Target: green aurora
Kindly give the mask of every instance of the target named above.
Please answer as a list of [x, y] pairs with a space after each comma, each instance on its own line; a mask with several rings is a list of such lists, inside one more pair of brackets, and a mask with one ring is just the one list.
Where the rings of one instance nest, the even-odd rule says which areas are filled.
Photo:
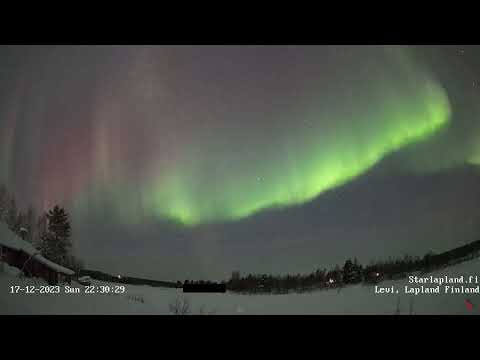
[[[449, 101], [441, 86], [430, 79], [425, 79], [420, 85], [417, 81], [415, 91], [384, 91], [380, 99], [373, 99], [368, 106], [363, 105], [349, 115], [334, 113], [318, 115], [314, 123], [321, 124], [325, 116], [334, 117], [341, 124], [357, 124], [336, 128], [334, 137], [323, 134], [320, 126], [298, 130], [296, 135], [284, 140], [282, 145], [276, 144], [275, 149], [258, 154], [255, 161], [246, 166], [240, 161], [234, 161], [228, 166], [221, 166], [221, 159], [210, 158], [210, 167], [198, 158], [187, 166], [179, 167], [167, 176], [161, 176], [143, 192], [144, 205], [158, 217], [170, 218], [188, 226], [211, 222], [239, 220], [264, 209], [277, 208], [301, 204], [313, 199], [323, 192], [339, 186], [364, 173], [388, 154], [412, 143], [426, 139], [447, 124], [450, 116]], [[201, 187], [194, 186], [197, 180], [201, 178]], [[208, 182], [209, 175], [216, 177]], [[214, 174], [209, 170], [215, 168]]]
[[[187, 136], [182, 137], [185, 129], [178, 130], [180, 135], [178, 142], [164, 146], [158, 155], [143, 159], [145, 171], [141, 174], [131, 173], [131, 165], [116, 157], [121, 147], [113, 134], [131, 132], [130, 127], [121, 128], [112, 120], [122, 112], [102, 116], [94, 131], [99, 144], [94, 154], [93, 171], [89, 185], [73, 195], [73, 207], [78, 211], [91, 212], [92, 208], [112, 215], [124, 224], [141, 223], [147, 219], [172, 221], [187, 226], [235, 221], [249, 217], [261, 211], [299, 205], [314, 200], [322, 193], [340, 186], [365, 173], [388, 155], [412, 144], [425, 141], [446, 127], [452, 115], [451, 105], [445, 90], [432, 74], [419, 64], [406, 47], [376, 47], [368, 49], [369, 56], [362, 56], [361, 49], [349, 48], [352, 58], [338, 56], [330, 67], [318, 66], [319, 73], [311, 76], [311, 84], [296, 83], [287, 77], [292, 83], [291, 99], [281, 98], [275, 105], [257, 113], [242, 101], [250, 102], [254, 95], [234, 89], [237, 79], [225, 86], [220, 82], [209, 84], [212, 88], [224, 86], [223, 92], [204, 98], [205, 105], [200, 113], [188, 120]], [[160, 121], [148, 123], [149, 135], [156, 136], [157, 144], [165, 144], [165, 126]], [[257, 102], [269, 104], [276, 97], [266, 94]], [[128, 152], [136, 146], [127, 142], [123, 146]], [[215, 106], [221, 106], [222, 110], [216, 111]], [[126, 137], [130, 143], [134, 138]], [[199, 123], [208, 125], [201, 128]]]

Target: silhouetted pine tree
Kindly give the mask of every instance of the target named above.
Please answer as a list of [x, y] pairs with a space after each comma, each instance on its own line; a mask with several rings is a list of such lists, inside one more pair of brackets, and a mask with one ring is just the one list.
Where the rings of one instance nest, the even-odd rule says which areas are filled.
[[343, 282], [346, 284], [353, 282], [353, 273], [354, 267], [353, 263], [351, 259], [347, 259], [345, 263], [343, 269]]
[[35, 247], [40, 250], [43, 246], [43, 238], [45, 237], [48, 230], [48, 222], [47, 215], [48, 214], [44, 213], [43, 214], [39, 216], [35, 225], [34, 238], [33, 242]]
[[35, 222], [35, 212], [32, 206], [30, 206], [27, 211], [25, 221], [25, 228], [26, 228], [28, 232], [26, 238], [27, 242], [33, 243], [34, 241], [35, 234], [34, 233], [36, 229]]
[[4, 185], [0, 185], [0, 222], [4, 222], [6, 221], [6, 217], [8, 205], [9, 198], [8, 193], [5, 186]]
[[66, 264], [67, 257], [71, 244], [69, 239], [71, 234], [71, 226], [66, 211], [58, 206], [56, 206], [47, 213], [48, 225], [48, 231], [43, 236], [43, 250], [44, 256], [55, 262], [62, 264]]
[[363, 267], [358, 261], [357, 258], [354, 258], [353, 269], [353, 277], [352, 282], [354, 283], [358, 283], [362, 281]]
[[28, 233], [28, 231], [26, 221], [26, 216], [21, 212], [19, 212], [17, 216], [16, 221], [14, 226], [14, 230], [18, 236], [19, 235], [23, 240], [26, 240]]
[[5, 221], [11, 231], [18, 233], [19, 231], [18, 215], [18, 211], [15, 199], [14, 200], [13, 196], [9, 196], [9, 198], [7, 202], [7, 205]]

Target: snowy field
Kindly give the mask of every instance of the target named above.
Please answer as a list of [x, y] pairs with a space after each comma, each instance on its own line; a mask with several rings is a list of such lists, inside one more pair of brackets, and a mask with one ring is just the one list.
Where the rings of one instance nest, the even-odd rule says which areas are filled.
[[[37, 279], [21, 279], [16, 275], [17, 269], [5, 265], [0, 275], [0, 314], [170, 314], [169, 304], [173, 304], [178, 296], [188, 299], [191, 314], [233, 314], [242, 315], [265, 314], [381, 314], [389, 315], [428, 314], [480, 314], [480, 294], [421, 294], [416, 296], [403, 292], [408, 280], [386, 281], [378, 285], [385, 287], [394, 285], [399, 290], [399, 294], [375, 294], [373, 286], [356, 285], [346, 287], [340, 290], [322, 290], [304, 294], [268, 295], [208, 294], [183, 294], [181, 289], [154, 288], [147, 286], [126, 286], [125, 294], [85, 294], [82, 286], [76, 283], [71, 284], [82, 288], [81, 294], [10, 294], [10, 287], [17, 285], [45, 285], [44, 281]], [[428, 275], [446, 276], [471, 276], [480, 275], [480, 259], [475, 259]], [[465, 299], [474, 305], [470, 310], [466, 305]], [[94, 285], [105, 284], [95, 281]], [[477, 286], [475, 283], [467, 286]]]

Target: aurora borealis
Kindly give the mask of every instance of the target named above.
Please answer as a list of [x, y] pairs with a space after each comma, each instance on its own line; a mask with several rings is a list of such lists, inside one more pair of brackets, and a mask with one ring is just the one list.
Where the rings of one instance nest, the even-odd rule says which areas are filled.
[[[234, 170], [245, 168], [243, 162], [228, 164], [227, 175], [219, 174], [223, 181], [219, 184], [214, 180], [211, 186], [206, 179], [201, 190], [191, 185], [191, 181], [215, 173], [209, 171], [206, 175], [204, 169], [205, 163], [201, 161], [201, 166], [192, 165], [172, 175], [172, 180], [159, 180], [147, 194], [146, 199], [152, 199], [150, 206], [158, 216], [168, 216], [187, 224], [195, 224], [207, 221], [238, 219], [249, 216], [259, 210], [275, 206], [289, 206], [309, 201], [324, 191], [336, 187], [361, 174], [379, 161], [383, 156], [415, 141], [419, 141], [433, 134], [448, 122], [449, 114], [448, 100], [442, 89], [435, 84], [427, 82], [412, 92], [412, 97], [398, 92], [393, 94], [404, 103], [381, 106], [377, 109], [354, 112], [353, 119], [348, 119], [350, 123], [356, 121], [361, 124], [354, 125], [357, 130], [353, 135], [350, 129], [336, 133], [333, 139], [322, 134], [321, 130], [315, 130], [315, 114], [312, 115], [312, 128], [303, 130], [298, 138], [288, 137], [272, 154], [264, 155], [269, 149], [269, 145], [265, 150], [261, 146], [254, 165], [238, 173]], [[379, 129], [367, 129], [365, 119], [375, 121]], [[213, 164], [207, 163], [207, 168], [212, 168], [222, 163], [222, 159], [216, 159], [214, 154]], [[332, 113], [323, 116], [331, 116], [336, 120], [338, 115]], [[381, 99], [387, 102], [392, 99]]]
[[[197, 119], [188, 120], [177, 113], [183, 109], [173, 109], [176, 114], [155, 114], [163, 105], [161, 91], [172, 92], [162, 81], [162, 69], [158, 69], [158, 79], [149, 79], [144, 69], [155, 55], [146, 48], [144, 56], [126, 67], [130, 72], [139, 71], [139, 77], [126, 78], [125, 89], [101, 88], [94, 103], [93, 123], [88, 130], [88, 118], [83, 120], [87, 126], [78, 125], [58, 133], [58, 141], [43, 147], [39, 153], [46, 151], [43, 168], [47, 175], [43, 182], [43, 201], [49, 203], [64, 201], [66, 197], [81, 203], [89, 191], [96, 191], [95, 198], [106, 197], [107, 202], [127, 199], [124, 220], [132, 220], [139, 207], [145, 212], [161, 218], [169, 218], [187, 225], [244, 218], [266, 208], [301, 204], [314, 198], [324, 191], [342, 184], [366, 171], [388, 153], [431, 135], [448, 121], [450, 109], [447, 96], [439, 84], [414, 66], [403, 49], [376, 50], [385, 64], [375, 69], [368, 63], [361, 65], [377, 73], [374, 79], [340, 79], [331, 92], [325, 86], [313, 84], [311, 90], [304, 95], [292, 93], [298, 100], [287, 100], [263, 111], [259, 109], [262, 104], [253, 104], [248, 107], [234, 101], [236, 96], [246, 96], [246, 105], [254, 100], [235, 87], [251, 85], [240, 79], [227, 79], [229, 88], [217, 95], [223, 102], [194, 113]], [[250, 135], [241, 129], [223, 131], [216, 121], [228, 122], [232, 115], [236, 123], [249, 123], [248, 132], [255, 132], [255, 122], [269, 121], [275, 124], [267, 133]], [[180, 145], [167, 138], [168, 144], [164, 144], [163, 125], [192, 121], [194, 130], [186, 141], [175, 127], [173, 136], [180, 136]], [[214, 116], [216, 111], [218, 119], [205, 131], [197, 129], [198, 123], [207, 122], [206, 116]], [[166, 147], [168, 154], [175, 153], [174, 163], [166, 163], [162, 153]], [[223, 85], [212, 80], [202, 85], [216, 89]], [[283, 86], [294, 87], [296, 79], [287, 77]], [[395, 74], [388, 73], [388, 67], [396, 64], [400, 67]], [[291, 69], [286, 67], [267, 76], [278, 76]], [[348, 110], [338, 108], [339, 99], [345, 99]], [[265, 50], [252, 48], [246, 51], [252, 56]], [[67, 166], [67, 173], [60, 175], [62, 164]], [[194, 103], [203, 94], [194, 92]], [[143, 169], [132, 169], [139, 160]], [[141, 153], [145, 145], [149, 147], [148, 154]], [[49, 160], [60, 157], [59, 165]], [[176, 115], [179, 120], [162, 118]], [[324, 130], [324, 124], [336, 127]], [[234, 109], [217, 110], [221, 106]], [[366, 89], [364, 81], [371, 80]], [[320, 72], [316, 81], [322, 81]], [[56, 155], [56, 146], [62, 153]], [[126, 105], [121, 101], [128, 96]], [[212, 96], [211, 102], [220, 100]], [[314, 91], [322, 91], [316, 97]], [[226, 71], [224, 77], [232, 76]], [[131, 154], [140, 152], [140, 157]]]
[[[105, 219], [115, 232], [155, 224], [168, 224], [169, 229], [146, 235], [151, 241], [174, 244], [178, 237], [188, 238], [190, 252], [202, 240], [214, 247], [205, 237], [223, 242], [232, 237], [230, 229], [253, 221], [265, 211], [292, 211], [322, 200], [322, 196], [360, 179], [389, 158], [395, 173], [429, 173], [466, 164], [480, 165], [479, 128], [473, 119], [479, 113], [472, 93], [465, 97], [459, 95], [464, 79], [451, 79], [455, 66], [441, 74], [436, 56], [429, 63], [420, 49], [402, 46], [10, 46], [0, 49], [0, 181], [15, 189], [23, 204], [33, 203], [37, 209], [46, 209], [56, 203], [62, 203], [73, 212], [78, 228], [77, 236], [84, 237], [98, 219]], [[459, 108], [460, 98], [472, 105]], [[466, 78], [470, 72], [463, 69], [457, 72]]]

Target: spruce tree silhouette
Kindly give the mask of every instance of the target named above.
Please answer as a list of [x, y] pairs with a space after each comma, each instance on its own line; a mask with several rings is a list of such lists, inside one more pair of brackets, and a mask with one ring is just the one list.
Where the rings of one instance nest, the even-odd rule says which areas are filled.
[[51, 260], [60, 264], [65, 264], [71, 245], [69, 240], [71, 233], [71, 227], [68, 215], [65, 210], [57, 205], [46, 214], [48, 221], [48, 231], [43, 236], [43, 244], [44, 256]]

